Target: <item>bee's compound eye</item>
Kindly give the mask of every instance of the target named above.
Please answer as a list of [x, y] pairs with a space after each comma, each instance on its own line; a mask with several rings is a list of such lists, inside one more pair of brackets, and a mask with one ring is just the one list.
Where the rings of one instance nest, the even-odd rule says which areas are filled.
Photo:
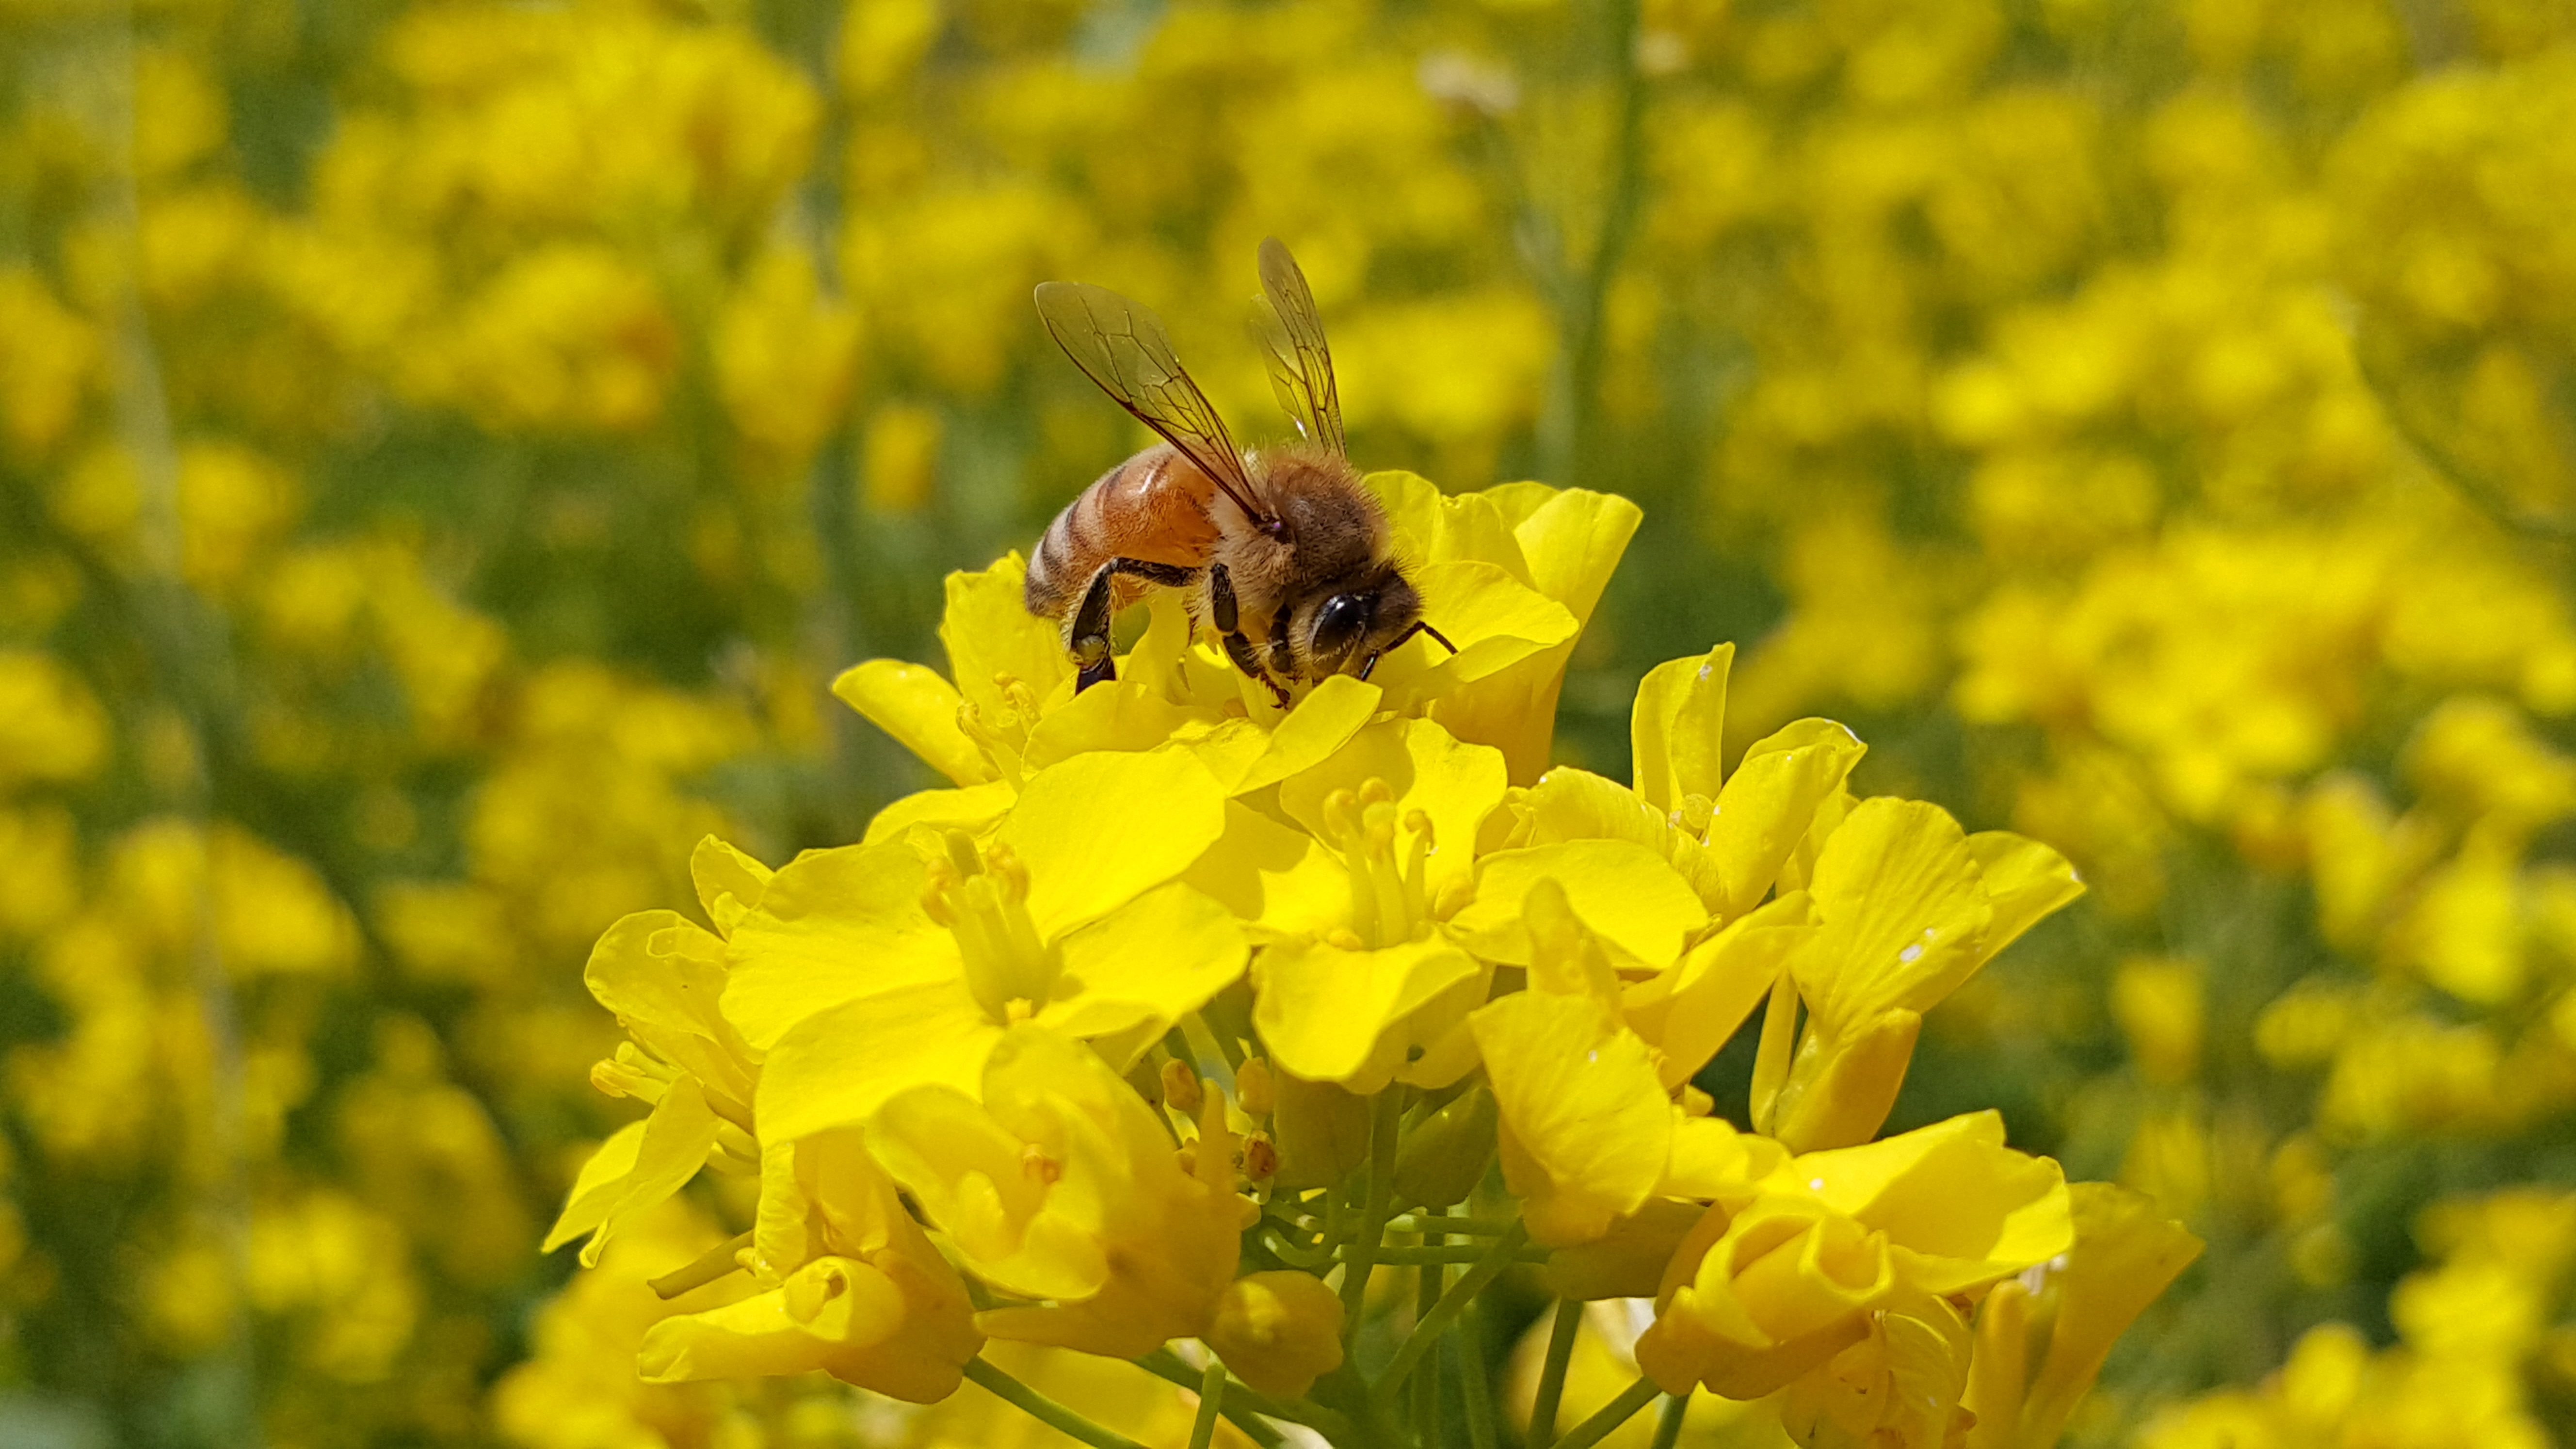
[[1342, 593], [1328, 598], [1317, 611], [1311, 641], [1313, 652], [1321, 658], [1336, 659], [1350, 651], [1366, 629], [1372, 611], [1370, 598], [1360, 594]]

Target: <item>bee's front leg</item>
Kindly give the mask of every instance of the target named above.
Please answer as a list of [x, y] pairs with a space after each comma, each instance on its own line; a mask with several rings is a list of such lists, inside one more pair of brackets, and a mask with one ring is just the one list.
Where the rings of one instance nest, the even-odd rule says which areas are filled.
[[1242, 673], [1268, 687], [1279, 707], [1286, 708], [1290, 695], [1263, 667], [1258, 652], [1240, 628], [1239, 605], [1224, 563], [1211, 563], [1209, 572], [1211, 621], [1219, 633], [1228, 657]]

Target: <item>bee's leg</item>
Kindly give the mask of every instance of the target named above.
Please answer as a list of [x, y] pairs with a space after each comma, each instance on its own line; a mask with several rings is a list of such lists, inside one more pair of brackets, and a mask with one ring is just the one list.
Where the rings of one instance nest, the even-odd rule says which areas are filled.
[[[1221, 635], [1239, 635], [1238, 602], [1231, 583], [1230, 575], [1222, 561], [1209, 564], [1211, 622]], [[1235, 652], [1229, 645], [1229, 654]]]
[[1424, 621], [1418, 620], [1380, 649], [1369, 654], [1356, 675], [1363, 683], [1369, 678], [1383, 654], [1391, 652], [1418, 634], [1426, 634], [1447, 649], [1452, 656], [1458, 652], [1456, 646], [1435, 628]]
[[1138, 577], [1158, 586], [1179, 587], [1191, 582], [1192, 569], [1155, 561], [1115, 558], [1097, 570], [1067, 628], [1068, 648], [1077, 667], [1076, 692], [1116, 678], [1110, 633], [1115, 598], [1114, 579], [1121, 575]]
[[1290, 610], [1284, 605], [1274, 610], [1268, 641], [1269, 666], [1274, 675], [1292, 678], [1296, 676], [1296, 662], [1290, 643]]
[[1240, 629], [1239, 604], [1225, 566], [1220, 562], [1209, 565], [1211, 622], [1217, 630], [1229, 658], [1242, 673], [1269, 688], [1277, 704], [1284, 708], [1289, 703], [1289, 694], [1263, 668], [1258, 652]]
[[1067, 648], [1077, 668], [1076, 693], [1116, 678], [1109, 635], [1113, 596], [1113, 583], [1117, 560], [1100, 568], [1094, 575], [1067, 627]]

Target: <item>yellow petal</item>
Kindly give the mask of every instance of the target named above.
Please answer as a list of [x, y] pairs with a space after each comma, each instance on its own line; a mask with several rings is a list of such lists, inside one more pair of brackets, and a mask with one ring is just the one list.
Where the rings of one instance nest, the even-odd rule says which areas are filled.
[[1908, 1284], [1927, 1292], [1944, 1295], [1985, 1285], [2066, 1251], [2073, 1238], [2070, 1198], [2057, 1163], [2005, 1148], [2000, 1114], [1989, 1111], [1965, 1115], [1865, 1146], [1800, 1154], [1780, 1170], [1779, 1178], [1815, 1195], [1834, 1210], [1886, 1233]]
[[1239, 925], [1220, 903], [1183, 883], [1174, 882], [1151, 890], [1106, 918], [1067, 937], [1062, 944], [1064, 976], [1079, 989], [1063, 989], [1039, 1014], [1037, 1020], [1068, 1037], [1091, 1038], [1154, 1022], [1156, 1032], [1197, 1009], [1243, 973], [1249, 950]]
[[991, 764], [958, 726], [958, 709], [963, 699], [956, 687], [926, 666], [888, 659], [876, 659], [850, 668], [833, 680], [832, 693], [934, 769], [963, 787], [992, 779]]
[[596, 1212], [596, 1230], [580, 1255], [583, 1266], [596, 1266], [599, 1254], [621, 1223], [662, 1202], [686, 1183], [704, 1166], [717, 1138], [717, 1120], [695, 1078], [678, 1076], [642, 1125], [623, 1175], [610, 1180], [605, 1175], [626, 1153], [615, 1136], [580, 1176], [564, 1214], [543, 1244], [547, 1252], [583, 1230], [582, 1223]]
[[2105, 1183], [2078, 1183], [2070, 1188], [2074, 1241], [2061, 1268], [2053, 1265], [2041, 1294], [2054, 1298], [2055, 1315], [2045, 1356], [2031, 1382], [2021, 1420], [2022, 1443], [2051, 1444], [2096, 1377], [2114, 1342], [2204, 1249], [2201, 1240], [2165, 1216], [2143, 1195]]
[[981, 1348], [961, 1288], [932, 1279], [935, 1269], [913, 1258], [891, 1255], [875, 1263], [844, 1257], [823, 1257], [800, 1268], [779, 1288], [707, 1312], [665, 1319], [647, 1331], [638, 1354], [638, 1373], [651, 1383], [787, 1375], [822, 1369], [842, 1380], [907, 1402], [932, 1403], [956, 1390], [963, 1365]]
[[1727, 685], [1735, 650], [1728, 642], [1699, 657], [1672, 660], [1654, 667], [1641, 681], [1632, 707], [1631, 734], [1635, 793], [1663, 816], [1679, 810], [1687, 794], [1715, 800], [1723, 782], [1721, 758]]
[[1696, 1074], [1720, 1050], [1767, 995], [1793, 955], [1814, 932], [1805, 895], [1792, 894], [1740, 918], [1694, 948], [1654, 978], [1626, 987], [1621, 1005], [1628, 1025], [1662, 1054], [1661, 1075], [1667, 1088], [1676, 1088]]
[[1350, 882], [1343, 865], [1308, 832], [1281, 823], [1238, 801], [1229, 801], [1223, 835], [1182, 877], [1186, 883], [1216, 899], [1263, 938], [1320, 934], [1344, 923], [1350, 900]]
[[1182, 725], [1211, 720], [1214, 712], [1163, 698], [1144, 677], [1135, 677], [1088, 689], [1049, 709], [1030, 732], [1023, 755], [1024, 765], [1033, 769], [1091, 752], [1142, 752], [1167, 742]]
[[1411, 472], [1389, 470], [1367, 474], [1363, 484], [1376, 492], [1387, 511], [1393, 531], [1404, 553], [1428, 563], [1470, 559], [1502, 566], [1515, 578], [1528, 583], [1529, 571], [1513, 529], [1519, 520], [1500, 508], [1496, 490], [1445, 496], [1433, 483]]
[[959, 969], [953, 938], [921, 908], [924, 872], [921, 856], [901, 839], [805, 853], [778, 871], [758, 908], [743, 918], [729, 942], [729, 969], [722, 1002], [723, 1014], [755, 1049], [766, 1049], [796, 1022], [817, 1011], [867, 992], [897, 989], [954, 977]]
[[1287, 941], [1265, 948], [1257, 965], [1255, 1023], [1273, 1061], [1295, 1075], [1316, 1082], [1354, 1083], [1369, 1077], [1368, 1090], [1380, 1086], [1398, 1063], [1384, 1060], [1381, 1045], [1400, 1022], [1458, 986], [1477, 979], [1480, 971], [1472, 957], [1436, 937], [1376, 951], [1354, 951], [1316, 941]]
[[1383, 705], [1383, 689], [1347, 675], [1332, 675], [1318, 684], [1280, 720], [1259, 756], [1247, 762], [1241, 773], [1225, 780], [1228, 794], [1239, 795], [1271, 785], [1319, 764], [1344, 747], [1375, 715]]
[[1823, 1043], [1820, 1064], [1810, 1073], [1792, 1073], [1791, 1091], [1782, 1098], [1774, 1134], [1794, 1152], [1840, 1147], [1869, 1141], [1884, 1123], [1901, 1090], [1922, 1023], [1921, 1014], [1898, 1007], [1878, 1014], [1845, 1036], [1812, 1039]]
[[1526, 965], [1533, 958], [1531, 941], [1520, 914], [1531, 886], [1544, 879], [1561, 884], [1578, 919], [1611, 949], [1614, 962], [1624, 969], [1660, 969], [1679, 956], [1684, 938], [1707, 924], [1708, 914], [1697, 895], [1660, 855], [1624, 840], [1575, 841], [1496, 852], [1478, 863], [1476, 897], [1449, 922], [1453, 933], [1480, 956], [1500, 963]]
[[989, 834], [1017, 799], [1018, 788], [1010, 782], [993, 781], [967, 787], [930, 789], [903, 796], [880, 810], [870, 821], [860, 843], [874, 845], [901, 839], [917, 826], [943, 831], [954, 829], [979, 837]]
[[726, 1035], [718, 1003], [727, 982], [722, 941], [673, 911], [655, 910], [631, 914], [614, 923], [595, 946], [584, 972], [584, 982], [596, 999], [627, 1024], [722, 1040]]
[[1454, 655], [1436, 645], [1407, 650], [1381, 667], [1391, 684], [1415, 699], [1440, 697], [1460, 687], [1492, 677], [1539, 654], [1563, 646], [1580, 628], [1572, 614], [1560, 603], [1541, 594], [1497, 564], [1467, 559], [1420, 564], [1411, 576], [1423, 599], [1424, 617], [1458, 648]]
[[1712, 909], [1729, 919], [1752, 908], [1770, 891], [1785, 862], [1809, 829], [1819, 804], [1838, 789], [1867, 748], [1844, 727], [1826, 719], [1799, 720], [1753, 745], [1715, 798], [1716, 808], [1705, 837], [1708, 850], [1716, 865], [1722, 898]]
[[1981, 965], [1980, 941], [1992, 918], [1978, 863], [1966, 847], [1964, 834], [1947, 812], [1927, 803], [1882, 797], [1865, 800], [1828, 840], [1817, 862], [1810, 890], [1821, 926], [1795, 964], [1799, 987], [1824, 1034], [1840, 1034], [1891, 1007], [1926, 1012]]
[[1624, 839], [1662, 856], [1670, 855], [1673, 832], [1667, 817], [1637, 793], [1601, 776], [1569, 765], [1550, 769], [1530, 790], [1524, 802], [1531, 819], [1530, 845], [1585, 839]]
[[1030, 777], [996, 838], [1015, 852], [1029, 874], [1028, 912], [1041, 937], [1050, 940], [1102, 916], [1187, 869], [1222, 833], [1225, 820], [1225, 794], [1208, 770], [1186, 752], [1093, 753], [1058, 762]]
[[1461, 685], [1433, 701], [1430, 714], [1459, 737], [1502, 749], [1513, 783], [1533, 783], [1549, 764], [1554, 719], [1565, 666], [1621, 554], [1642, 519], [1642, 512], [1625, 498], [1579, 490], [1557, 492], [1516, 524], [1512, 533], [1527, 568], [1530, 587], [1562, 606], [1576, 625], [1565, 641], [1539, 651], [1497, 672]]
[[720, 932], [729, 932], [745, 912], [756, 906], [773, 871], [757, 859], [712, 835], [702, 838], [693, 851], [690, 864], [693, 883], [703, 909]]
[[2036, 922], [2076, 899], [2085, 889], [2070, 862], [2050, 846], [2009, 832], [1995, 831], [1970, 835], [1965, 844], [1982, 871], [1985, 892], [1995, 913], [1980, 946], [1988, 958], [2010, 944]]
[[1593, 999], [1521, 991], [1488, 1003], [1469, 1018], [1502, 1119], [1505, 1183], [1522, 1202], [1532, 1239], [1551, 1248], [1587, 1241], [1605, 1234], [1613, 1220], [1635, 1211], [1664, 1179], [1676, 1115], [1643, 1042], [1624, 1029], [1609, 1008]]
[[550, 1253], [567, 1241], [599, 1227], [623, 1196], [628, 1178], [632, 1175], [648, 1122], [641, 1118], [622, 1127], [605, 1139], [585, 1162], [556, 1221], [541, 1244], [541, 1251]]
[[[953, 679], [963, 699], [994, 723], [1011, 710], [995, 680], [1004, 676], [1027, 685], [1041, 701], [1072, 682], [1072, 667], [1056, 625], [1028, 614], [1024, 601], [1026, 568], [1016, 551], [982, 571], [950, 573], [945, 582], [946, 603], [939, 634], [951, 662]], [[984, 774], [952, 777], [964, 785], [989, 776]]]
[[971, 1094], [977, 1088], [986, 1058], [1004, 1034], [969, 994], [961, 977], [954, 976], [848, 1000], [800, 1019], [777, 1039], [763, 1065], [755, 1110], [764, 1141], [791, 1141], [826, 1129], [862, 1124], [894, 1093], [919, 1084], [943, 1084]]

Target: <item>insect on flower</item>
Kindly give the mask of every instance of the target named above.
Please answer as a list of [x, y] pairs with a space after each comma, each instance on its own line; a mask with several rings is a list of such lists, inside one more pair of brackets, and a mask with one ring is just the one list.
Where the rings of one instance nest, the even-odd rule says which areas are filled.
[[1297, 444], [1238, 451], [1212, 404], [1179, 364], [1160, 318], [1143, 305], [1100, 287], [1060, 281], [1039, 285], [1035, 303], [1052, 336], [1088, 377], [1164, 440], [1109, 470], [1062, 510], [1041, 538], [1028, 570], [1025, 601], [1030, 613], [1058, 621], [1081, 688], [1116, 677], [1108, 633], [1114, 613], [1152, 587], [1186, 589], [1191, 618], [1210, 626], [1235, 666], [1286, 704], [1290, 686], [1348, 671], [1366, 680], [1384, 654], [1420, 633], [1456, 650], [1422, 615], [1422, 597], [1392, 555], [1386, 512], [1347, 459], [1340, 405], [1325, 336], [1306, 279], [1283, 244], [1272, 237], [1260, 247], [1267, 361], [1275, 391], [1302, 436]]

